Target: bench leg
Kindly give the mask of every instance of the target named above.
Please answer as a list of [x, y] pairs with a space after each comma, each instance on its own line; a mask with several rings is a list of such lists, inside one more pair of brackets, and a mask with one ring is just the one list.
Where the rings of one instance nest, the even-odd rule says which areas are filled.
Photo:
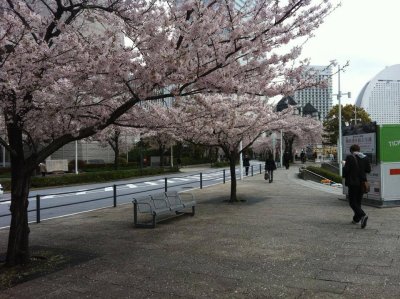
[[195, 206], [192, 206], [192, 213], [189, 215], [194, 216], [195, 214]]
[[152, 219], [151, 223], [139, 223], [138, 220], [138, 206], [135, 202], [134, 205], [133, 209], [134, 217], [134, 226], [137, 228], [155, 228], [156, 222], [156, 215], [152, 215]]

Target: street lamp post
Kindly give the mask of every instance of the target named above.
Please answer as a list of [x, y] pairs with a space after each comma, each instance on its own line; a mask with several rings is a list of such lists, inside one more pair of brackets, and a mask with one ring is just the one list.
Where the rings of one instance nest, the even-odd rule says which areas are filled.
[[354, 125], [356, 125], [358, 120], [362, 120], [359, 118], [357, 118], [357, 107], [358, 106], [354, 105], [355, 110], [354, 111], [354, 119], [349, 120], [352, 121], [354, 120]]
[[76, 139], [75, 144], [75, 174], [78, 174], [79, 173], [78, 168], [78, 142]]
[[337, 96], [338, 102], [338, 123], [339, 127], [338, 146], [338, 155], [339, 173], [341, 177], [342, 175], [342, 169], [341, 165], [342, 161], [342, 122], [341, 103], [341, 99], [342, 95], [346, 95], [347, 93], [348, 98], [352, 97], [350, 92], [344, 93], [341, 92], [341, 84], [340, 75], [341, 69], [339, 64], [338, 66], [338, 92]]

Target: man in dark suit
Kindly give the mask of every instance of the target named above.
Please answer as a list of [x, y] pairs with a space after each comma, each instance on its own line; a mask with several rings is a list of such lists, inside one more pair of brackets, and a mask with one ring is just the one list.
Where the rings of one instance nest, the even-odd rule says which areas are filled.
[[369, 160], [367, 156], [360, 152], [360, 148], [356, 143], [350, 147], [351, 154], [346, 157], [345, 164], [343, 168], [343, 176], [345, 179], [345, 184], [348, 188], [349, 203], [354, 213], [353, 219], [352, 223], [355, 224], [361, 222], [361, 228], [365, 228], [367, 224], [368, 217], [362, 209], [361, 206], [362, 197], [364, 192], [362, 187], [363, 183], [367, 181], [366, 173], [370, 173], [371, 167]]

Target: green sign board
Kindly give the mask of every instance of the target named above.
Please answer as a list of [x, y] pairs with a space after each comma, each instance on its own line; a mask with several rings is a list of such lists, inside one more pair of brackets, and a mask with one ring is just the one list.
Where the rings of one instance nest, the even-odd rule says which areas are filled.
[[400, 125], [379, 125], [379, 143], [378, 148], [379, 146], [380, 160], [382, 162], [400, 162]]

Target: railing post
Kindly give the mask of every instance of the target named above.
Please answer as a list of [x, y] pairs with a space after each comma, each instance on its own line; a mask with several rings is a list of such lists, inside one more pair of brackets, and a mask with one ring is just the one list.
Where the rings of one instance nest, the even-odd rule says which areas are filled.
[[253, 167], [253, 165], [251, 165], [251, 176], [254, 176]]
[[223, 169], [223, 184], [227, 183], [226, 182], [226, 176], [225, 169]]
[[200, 173], [200, 188], [201, 190], [203, 186], [202, 182], [203, 184], [202, 179], [202, 173]]
[[168, 180], [166, 176], [165, 179], [165, 191], [166, 193], [168, 188], [167, 184]]
[[40, 223], [40, 196], [38, 193], [36, 196], [36, 223]]
[[262, 174], [262, 164], [259, 164], [260, 168], [260, 174]]
[[117, 205], [117, 187], [114, 183], [113, 188], [113, 206], [116, 207]]

